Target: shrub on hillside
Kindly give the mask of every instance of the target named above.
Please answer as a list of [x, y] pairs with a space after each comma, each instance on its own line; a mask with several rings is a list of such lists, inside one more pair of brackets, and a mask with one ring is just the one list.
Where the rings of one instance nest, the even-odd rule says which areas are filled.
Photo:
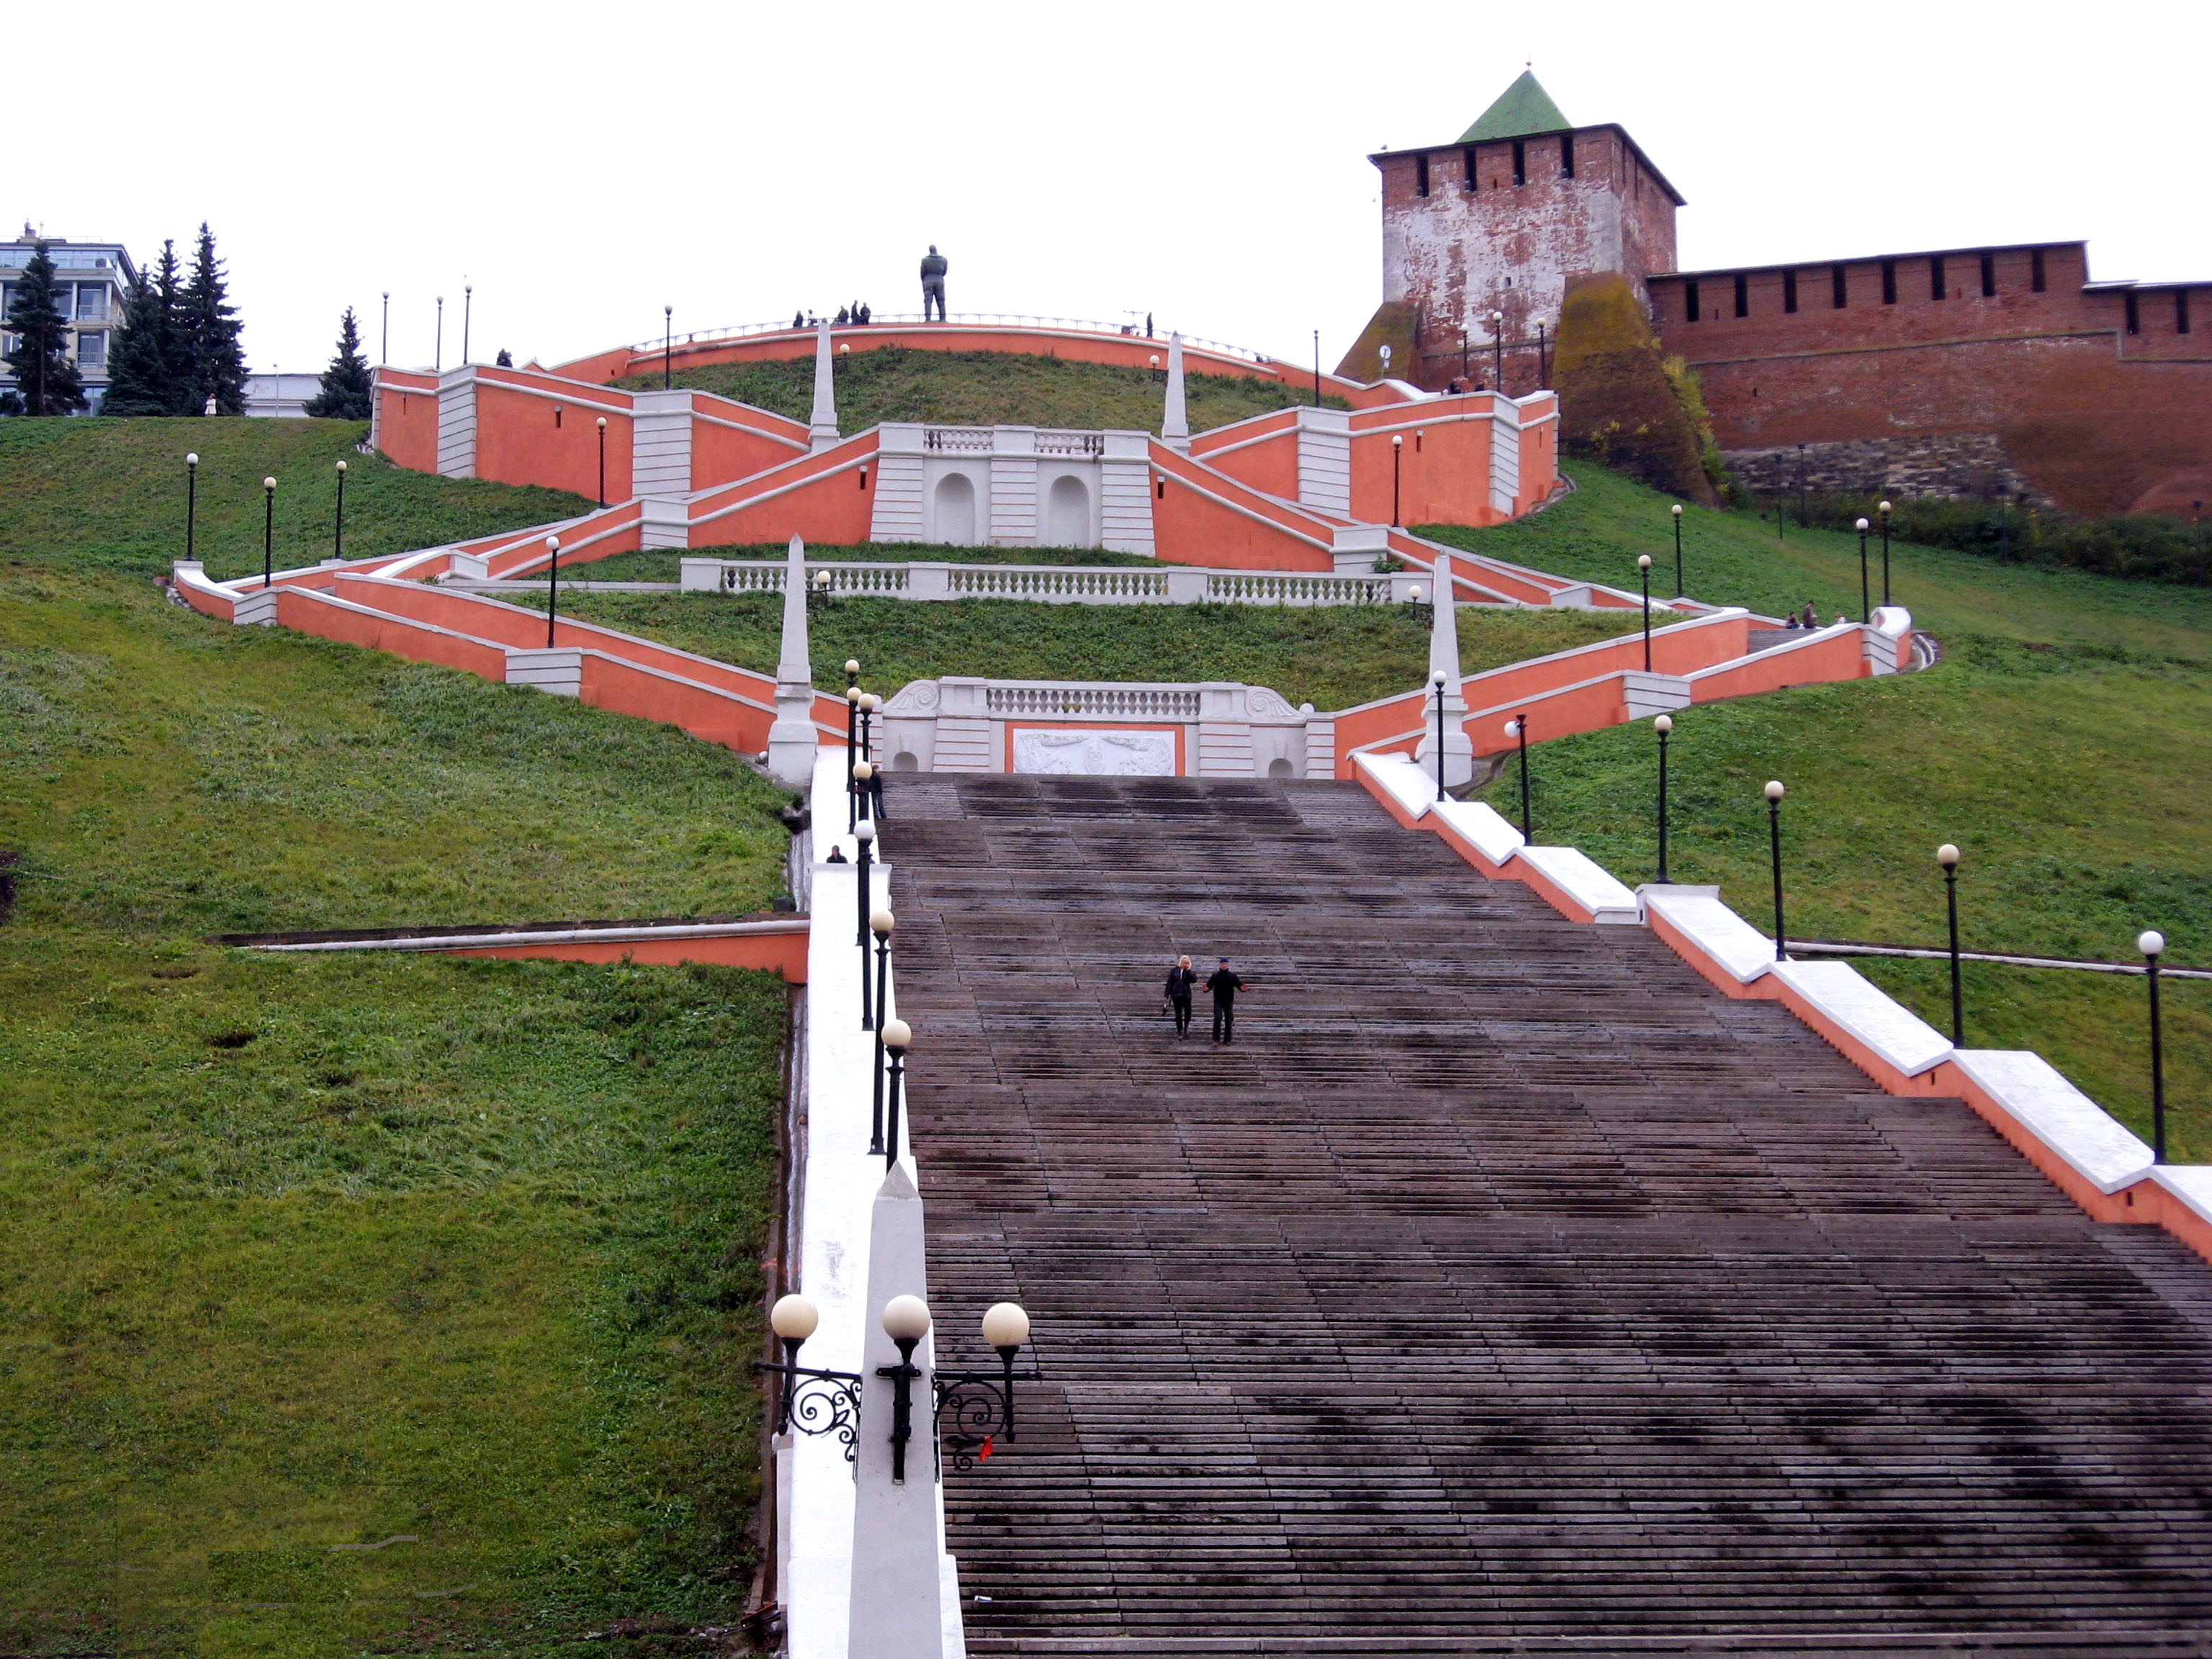
[[1703, 410], [1702, 396], [1686, 366], [1673, 374], [1626, 278], [1615, 275], [1584, 281], [1569, 294], [1562, 308], [1554, 380], [1560, 398], [1562, 441], [1567, 453], [1598, 459], [1656, 488], [1700, 505], [1716, 505], [1717, 496], [1692, 410]]
[[[1999, 502], [1924, 497], [1897, 501], [1893, 515], [1893, 537], [1905, 541], [1978, 554], [2011, 562], [2037, 562], [2074, 568], [2116, 577], [2212, 586], [2212, 526], [2159, 516], [2078, 517]], [[1855, 495], [1828, 494], [1809, 496], [1806, 512], [1814, 527], [1850, 532], [1863, 515], [1879, 524], [1873, 502]], [[1783, 509], [1793, 521], [1798, 517], [1798, 499], [1781, 497]]]

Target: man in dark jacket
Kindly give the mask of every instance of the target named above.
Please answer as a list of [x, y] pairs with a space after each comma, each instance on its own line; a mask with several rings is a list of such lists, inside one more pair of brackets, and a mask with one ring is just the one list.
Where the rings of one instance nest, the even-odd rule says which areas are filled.
[[1233, 1042], [1234, 1000], [1237, 993], [1249, 988], [1230, 969], [1229, 958], [1220, 957], [1218, 969], [1206, 981], [1206, 988], [1213, 996], [1212, 1038], [1216, 1042], [1227, 1043]]
[[921, 263], [921, 274], [924, 295], [924, 321], [928, 321], [933, 304], [937, 321], [946, 321], [945, 301], [945, 278], [949, 263], [939, 253], [935, 245], [930, 245], [928, 253]]

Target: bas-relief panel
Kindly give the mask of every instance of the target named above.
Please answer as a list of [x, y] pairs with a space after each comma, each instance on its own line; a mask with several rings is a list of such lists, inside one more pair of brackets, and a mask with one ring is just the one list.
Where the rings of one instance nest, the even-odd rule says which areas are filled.
[[1176, 735], [1171, 732], [1103, 729], [1099, 730], [1017, 730], [1013, 740], [1013, 771], [1023, 774], [1076, 774], [1091, 775], [1169, 776], [1176, 775]]

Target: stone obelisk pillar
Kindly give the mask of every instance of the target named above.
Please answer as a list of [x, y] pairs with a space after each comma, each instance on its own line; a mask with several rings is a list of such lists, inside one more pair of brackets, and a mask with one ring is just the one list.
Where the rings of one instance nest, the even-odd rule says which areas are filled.
[[806, 599], [806, 575], [802, 538], [793, 535], [789, 544], [785, 583], [781, 640], [775, 696], [775, 715], [769, 733], [769, 770], [775, 781], [789, 787], [805, 788], [811, 781], [818, 739], [812, 717], [814, 692], [811, 684]]
[[1434, 677], [1440, 670], [1443, 674], [1443, 777], [1448, 787], [1467, 783], [1473, 775], [1473, 747], [1464, 728], [1468, 708], [1464, 698], [1456, 628], [1453, 574], [1450, 555], [1438, 551], [1433, 568], [1433, 616], [1430, 651], [1430, 681], [1424, 706], [1424, 733], [1415, 756], [1433, 778], [1437, 743], [1436, 692]]

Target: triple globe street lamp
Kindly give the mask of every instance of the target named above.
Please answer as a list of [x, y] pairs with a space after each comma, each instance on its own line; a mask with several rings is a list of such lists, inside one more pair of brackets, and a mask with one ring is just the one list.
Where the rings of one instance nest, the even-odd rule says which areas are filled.
[[[921, 1297], [904, 1294], [887, 1300], [878, 1316], [881, 1327], [897, 1349], [899, 1363], [875, 1370], [893, 1389], [890, 1441], [894, 1484], [904, 1484], [907, 1448], [913, 1437], [914, 1384], [927, 1377], [934, 1473], [940, 1472], [943, 1450], [951, 1449], [954, 1468], [964, 1470], [992, 1455], [996, 1439], [1016, 1440], [1016, 1394], [1017, 1379], [1015, 1360], [1030, 1336], [1030, 1320], [1020, 1304], [1007, 1301], [991, 1305], [980, 1322], [981, 1335], [1000, 1358], [998, 1374], [926, 1369], [914, 1364], [914, 1353], [933, 1328], [933, 1314]], [[782, 1363], [755, 1362], [754, 1370], [780, 1378], [776, 1434], [831, 1435], [843, 1445], [846, 1462], [856, 1462], [860, 1406], [866, 1380], [861, 1374], [799, 1365], [799, 1350], [820, 1327], [819, 1310], [802, 1294], [781, 1297], [770, 1311], [770, 1327], [784, 1350]]]

